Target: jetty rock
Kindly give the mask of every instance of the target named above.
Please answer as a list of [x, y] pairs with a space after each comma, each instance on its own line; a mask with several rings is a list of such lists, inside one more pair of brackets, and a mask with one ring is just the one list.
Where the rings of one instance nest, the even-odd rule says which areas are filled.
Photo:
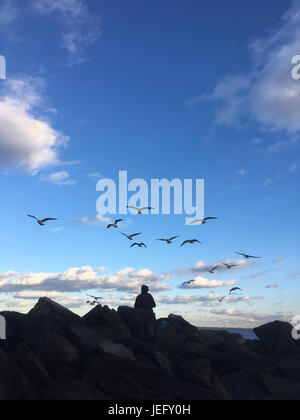
[[200, 330], [176, 314], [157, 320], [149, 313], [124, 306], [119, 307], [117, 311], [100, 305], [81, 317], [48, 298], [41, 298], [29, 313], [5, 312], [0, 313], [6, 319], [7, 340], [0, 340], [0, 400], [177, 400], [300, 400], [300, 341], [292, 338], [292, 325], [278, 321], [256, 328], [257, 341], [246, 340], [240, 335], [222, 331]]

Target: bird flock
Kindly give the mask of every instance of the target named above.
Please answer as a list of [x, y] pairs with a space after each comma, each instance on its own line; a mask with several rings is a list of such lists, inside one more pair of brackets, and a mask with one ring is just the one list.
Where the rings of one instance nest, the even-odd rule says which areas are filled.
[[[214, 274], [222, 265], [226, 267], [230, 270], [239, 265], [235, 264], [229, 264], [224, 262], [220, 262], [219, 265], [206, 269], [210, 274]], [[203, 219], [197, 219], [191, 222], [190, 225], [201, 224], [205, 224], [209, 221], [216, 220], [219, 218], [217, 217], [207, 217]], [[28, 217], [35, 219], [40, 226], [45, 226], [45, 223], [49, 221], [57, 221], [57, 218], [51, 218], [39, 219], [32, 215], [28, 215]], [[141, 208], [133, 206], [127, 206], [128, 209], [132, 209], [136, 211], [138, 215], [142, 215], [146, 211], [154, 209], [151, 207], [143, 207]], [[101, 297], [86, 295], [93, 300], [87, 300], [87, 304], [94, 306], [100, 305]], [[203, 244], [197, 239], [186, 239], [181, 243], [180, 248], [186, 245]], [[129, 241], [133, 242], [135, 238], [143, 234], [141, 232], [137, 233], [129, 234], [131, 235], [122, 232], [118, 232], [123, 236], [126, 237]], [[162, 238], [156, 240], [170, 245], [180, 236], [173, 236], [169, 238]], [[121, 219], [116, 219], [114, 222], [107, 225], [107, 229], [115, 228], [114, 229], [119, 228], [119, 224], [124, 221]], [[235, 253], [243, 257], [247, 260], [252, 259], [260, 259], [263, 257], [259, 257], [240, 252]], [[138, 247], [139, 248], [148, 248], [144, 242], [135, 242], [130, 245], [130, 248]], [[193, 279], [182, 283], [181, 287], [186, 287], [191, 285], [196, 282], [196, 279]], [[229, 296], [233, 293], [238, 291], [243, 292], [241, 288], [237, 287], [233, 287], [229, 292]], [[221, 298], [217, 297], [217, 300], [221, 303], [227, 298], [225, 296]]]

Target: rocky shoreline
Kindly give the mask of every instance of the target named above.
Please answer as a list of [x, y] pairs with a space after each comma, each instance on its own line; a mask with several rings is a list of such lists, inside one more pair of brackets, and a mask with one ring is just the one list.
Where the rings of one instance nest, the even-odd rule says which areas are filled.
[[261, 341], [244, 340], [242, 336], [222, 331], [199, 330], [179, 316], [173, 315], [156, 321], [147, 313], [127, 307], [119, 307], [118, 312], [105, 306], [97, 306], [82, 318], [47, 298], [41, 298], [35, 307], [26, 315], [14, 312], [1, 312], [7, 323], [7, 340], [0, 340], [0, 400], [284, 400], [300, 400], [300, 340], [294, 341], [291, 334], [292, 325], [278, 321], [255, 329], [255, 333]]

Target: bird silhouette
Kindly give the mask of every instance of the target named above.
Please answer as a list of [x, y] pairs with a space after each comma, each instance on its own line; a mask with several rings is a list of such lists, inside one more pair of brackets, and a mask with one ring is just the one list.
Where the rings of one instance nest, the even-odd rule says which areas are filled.
[[174, 236], [174, 237], [167, 239], [157, 239], [158, 241], [162, 241], [168, 243], [166, 244], [171, 244], [174, 239], [178, 238], [178, 236]]
[[235, 252], [238, 254], [246, 258], [247, 259], [261, 259], [262, 257], [251, 256], [251, 255], [246, 254], [238, 252]]
[[231, 268], [238, 266], [235, 264], [231, 264], [223, 263], [223, 262], [221, 263], [229, 269], [233, 269]]
[[144, 247], [147, 248], [147, 246], [143, 243], [133, 243], [131, 246], [131, 248], [135, 246], [138, 246], [140, 248]]
[[191, 239], [193, 240], [188, 240], [184, 241], [181, 245], [181, 247], [185, 245], [186, 244], [192, 244], [197, 243], [201, 244], [201, 243], [200, 241], [196, 239]]
[[126, 233], [118, 232], [121, 234], [131, 241], [132, 241], [134, 237], [141, 235], [143, 233], [137, 233], [130, 235], [124, 234]]
[[229, 293], [230, 296], [234, 291], [239, 291], [243, 292], [243, 290], [238, 287], [234, 288], [232, 288]]
[[196, 281], [194, 280], [189, 280], [191, 281], [187, 281], [182, 284], [182, 286], [189, 285], [194, 282]]
[[40, 220], [34, 216], [32, 215], [28, 215], [28, 217], [35, 219], [40, 226], [44, 226], [47, 221], [55, 221], [59, 219], [55, 218], [47, 218]]
[[219, 218], [217, 217], [207, 217], [203, 219], [197, 219], [191, 222], [190, 225], [198, 223], [205, 224], [208, 222], [206, 221], [212, 220], [216, 220]]
[[212, 269], [208, 269], [208, 272], [212, 274], [214, 274], [215, 270], [220, 267], [218, 266], [220, 265], [213, 267]]
[[110, 229], [111, 227], [118, 228], [118, 223], [122, 222], [124, 220], [122, 219], [118, 219], [114, 221], [114, 223], [109, 224], [107, 227], [107, 229]]
[[127, 206], [128, 209], [133, 209], [137, 211], [139, 215], [143, 214], [144, 211], [149, 210], [155, 210], [151, 207], [146, 207], [140, 208], [133, 206]]

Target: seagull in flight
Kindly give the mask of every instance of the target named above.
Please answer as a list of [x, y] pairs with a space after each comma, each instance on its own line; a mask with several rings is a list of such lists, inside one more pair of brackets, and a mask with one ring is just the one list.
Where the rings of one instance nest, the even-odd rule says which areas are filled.
[[28, 217], [30, 217], [36, 220], [37, 222], [40, 226], [44, 226], [45, 222], [50, 221], [55, 221], [59, 219], [55, 218], [47, 218], [40, 220], [34, 216], [32, 215], [28, 215]]
[[118, 223], [122, 222], [124, 220], [122, 219], [118, 219], [114, 221], [114, 223], [109, 224], [107, 227], [107, 229], [110, 229], [111, 227], [118, 228]]
[[207, 217], [203, 219], [197, 219], [190, 223], [190, 225], [197, 223], [205, 224], [208, 222], [206, 221], [212, 220], [216, 220], [219, 218], [217, 217]]
[[219, 298], [216, 299], [221, 303], [223, 302], [226, 297], [226, 296], [222, 298], [221, 299]]
[[238, 287], [234, 288], [233, 287], [230, 291], [229, 295], [230, 295], [235, 291], [239, 291], [243, 292], [243, 290]]
[[167, 239], [158, 239], [158, 241], [162, 241], [168, 243], [166, 244], [171, 244], [174, 239], [178, 238], [178, 236], [174, 236], [174, 237]]
[[261, 259], [262, 257], [251, 256], [251, 255], [246, 254], [238, 252], [235, 252], [238, 254], [242, 256], [247, 259]]
[[100, 306], [100, 303], [97, 301], [87, 301], [86, 303], [90, 305], [91, 306], [96, 306], [96, 305]]
[[218, 267], [219, 269], [219, 265], [214, 267], [213, 268], [208, 270], [209, 273], [214, 274], [215, 271]]
[[194, 280], [189, 280], [191, 281], [187, 281], [182, 284], [182, 286], [184, 286], [192, 284], [192, 283], [196, 281]]
[[120, 232], [123, 236], [127, 237], [127, 240], [128, 238], [131, 242], [132, 241], [134, 237], [141, 235], [143, 233], [137, 233], [130, 235], [128, 235], [124, 233]]
[[144, 247], [147, 248], [147, 246], [143, 243], [135, 243], [131, 245], [131, 248], [135, 246], [138, 246], [140, 248]]
[[193, 240], [188, 240], [184, 241], [181, 245], [181, 247], [185, 245], [186, 244], [192, 244], [197, 243], [202, 244], [201, 242], [196, 239], [191, 239]]
[[236, 267], [238, 266], [235, 264], [231, 264], [223, 263], [223, 262], [221, 263], [229, 269], [233, 269], [231, 268]]
[[133, 206], [127, 206], [128, 209], [133, 209], [137, 211], [139, 215], [143, 214], [144, 211], [149, 210], [155, 210], [151, 207], [146, 207], [140, 208]]
[[86, 295], [89, 297], [93, 299], [95, 300], [93, 301], [98, 301], [104, 299], [102, 297], [98, 297], [89, 295]]

